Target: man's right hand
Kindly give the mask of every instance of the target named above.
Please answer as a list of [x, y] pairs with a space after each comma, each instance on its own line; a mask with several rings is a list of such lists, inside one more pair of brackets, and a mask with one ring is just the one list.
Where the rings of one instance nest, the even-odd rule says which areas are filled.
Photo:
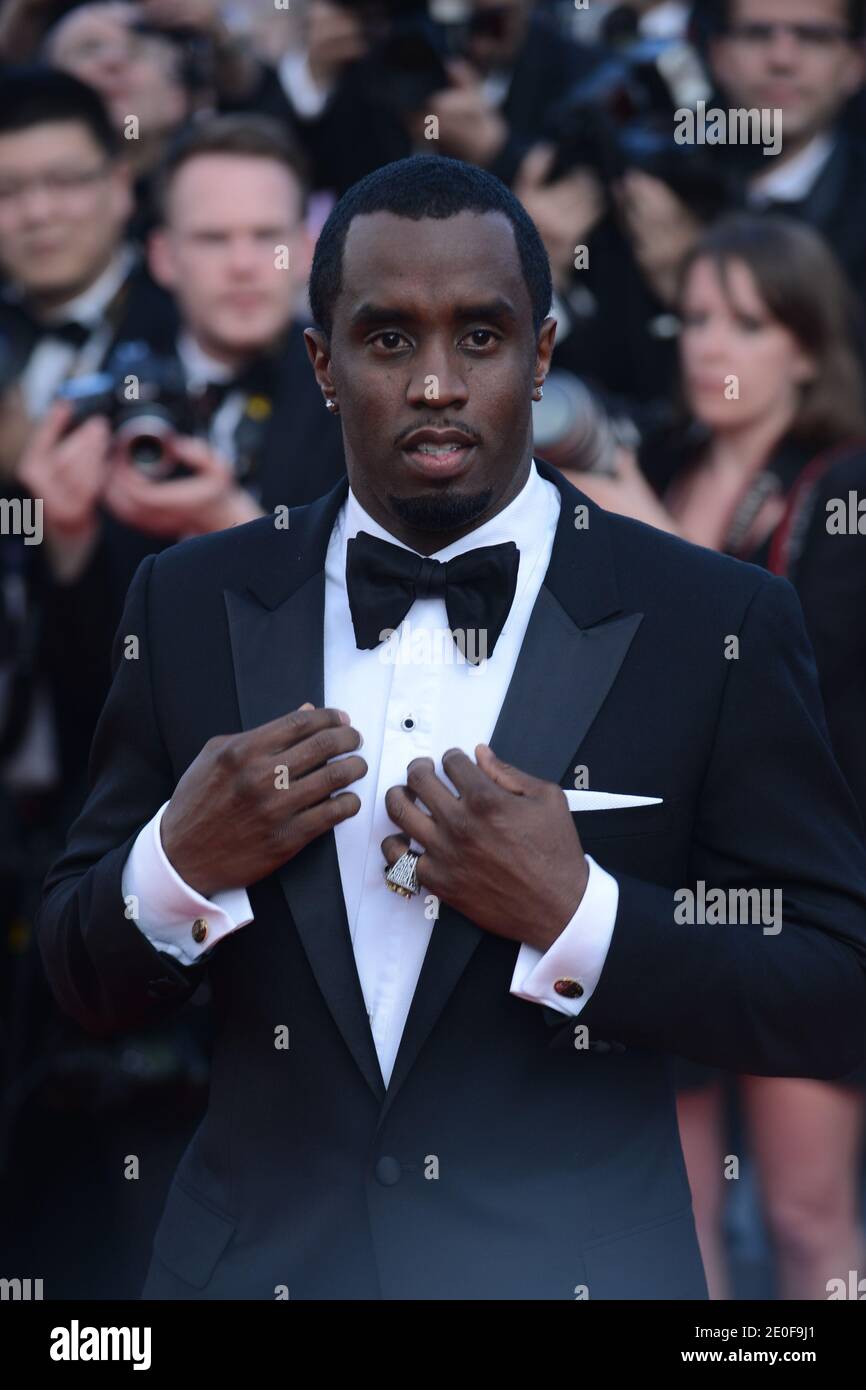
[[280, 867], [313, 840], [360, 810], [361, 801], [355, 792], [338, 791], [367, 774], [367, 764], [361, 756], [336, 757], [359, 747], [363, 739], [344, 712], [307, 705], [247, 732], [211, 737], [183, 775], [163, 815], [160, 828], [163, 850], [178, 874], [192, 888], [209, 898], [222, 889], [249, 886]]
[[46, 534], [65, 540], [76, 540], [94, 531], [98, 524], [97, 505], [109, 472], [110, 428], [106, 417], [94, 416], [68, 430], [74, 411], [70, 402], [61, 400], [54, 402], [39, 425], [33, 430], [17, 466], [17, 478], [33, 497], [43, 499], [43, 523]]

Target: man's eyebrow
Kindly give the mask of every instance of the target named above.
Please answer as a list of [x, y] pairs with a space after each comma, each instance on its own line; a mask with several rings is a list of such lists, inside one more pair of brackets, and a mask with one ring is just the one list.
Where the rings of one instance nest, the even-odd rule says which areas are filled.
[[[511, 302], [501, 296], [488, 301], [457, 306], [453, 316], [457, 322], [466, 322], [477, 319], [502, 322], [517, 322], [517, 313]], [[411, 311], [365, 302], [350, 317], [350, 327], [371, 327], [395, 324], [413, 324], [417, 318]]]

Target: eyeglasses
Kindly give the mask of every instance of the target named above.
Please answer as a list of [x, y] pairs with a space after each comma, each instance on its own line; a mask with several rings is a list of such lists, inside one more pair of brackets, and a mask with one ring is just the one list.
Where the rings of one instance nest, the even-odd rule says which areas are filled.
[[852, 35], [848, 29], [838, 25], [818, 23], [793, 23], [752, 21], [733, 24], [727, 28], [726, 33], [728, 37], [738, 42], [756, 47], [766, 46], [781, 32], [794, 38], [801, 47], [817, 51], [826, 51], [838, 43], [851, 41]]
[[83, 190], [107, 175], [111, 162], [106, 161], [98, 167], [89, 169], [62, 169], [52, 170], [24, 179], [4, 179], [0, 176], [0, 205], [9, 205], [21, 199], [28, 190], [40, 187], [53, 195], [61, 197], [73, 195]]

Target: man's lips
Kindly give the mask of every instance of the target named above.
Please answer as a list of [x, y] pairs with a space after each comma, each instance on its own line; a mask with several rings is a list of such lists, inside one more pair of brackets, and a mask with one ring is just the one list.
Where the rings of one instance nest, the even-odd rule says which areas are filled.
[[429, 478], [452, 478], [466, 471], [474, 458], [476, 447], [475, 441], [461, 431], [455, 430], [438, 431], [431, 429], [423, 429], [412, 433], [402, 446], [402, 453], [414, 470]]

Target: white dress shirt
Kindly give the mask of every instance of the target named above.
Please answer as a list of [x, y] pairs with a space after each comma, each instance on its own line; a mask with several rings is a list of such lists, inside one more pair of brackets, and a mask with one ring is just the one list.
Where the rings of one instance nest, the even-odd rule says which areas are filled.
[[[105, 321], [105, 312], [129, 274], [135, 262], [135, 254], [131, 248], [125, 246], [120, 249], [97, 279], [83, 292], [45, 316], [45, 333], [34, 348], [21, 375], [20, 384], [28, 416], [34, 420], [40, 418], [49, 407], [59, 387], [72, 376], [78, 377], [98, 370], [114, 333], [114, 326]], [[89, 339], [79, 348], [50, 333], [51, 322], [63, 323], [73, 321], [92, 330]]]
[[[187, 330], [183, 329], [177, 336], [177, 355], [184, 373], [187, 388], [194, 392], [214, 383], [229, 381], [236, 373], [236, 368], [209, 356]], [[225, 461], [234, 467], [236, 459], [235, 435], [246, 406], [247, 394], [240, 389], [230, 391], [215, 412], [209, 424], [207, 437], [210, 444]]]
[[[436, 773], [454, 790], [440, 763], [446, 749], [459, 746], [473, 759], [476, 744], [489, 742], [514, 670], [531, 613], [549, 563], [560, 506], [559, 490], [540, 476], [533, 461], [526, 485], [507, 507], [464, 537], [434, 553], [443, 562], [473, 548], [514, 540], [520, 552], [516, 594], [493, 654], [476, 666], [463, 658], [450, 634], [443, 598], [416, 600], [400, 627], [376, 649], [360, 650], [356, 645], [345, 583], [347, 541], [360, 530], [399, 546], [403, 544], [364, 511], [351, 489], [333, 527], [325, 563], [324, 694], [326, 706], [344, 709], [362, 735], [367, 774], [350, 787], [360, 796], [361, 811], [333, 827], [352, 947], [383, 1077], [388, 1083], [431, 934], [436, 928], [437, 900], [425, 891], [408, 900], [391, 892], [384, 883], [381, 841], [398, 830], [384, 808], [387, 788], [405, 783], [408, 762], [422, 755], [433, 759]], [[122, 891], [127, 904], [134, 895], [136, 909], [131, 915], [154, 946], [188, 965], [253, 919], [245, 889], [229, 889], [208, 900], [185, 884], [163, 853], [159, 827], [166, 803], [139, 834], [122, 872]], [[571, 920], [546, 953], [524, 943], [518, 949], [510, 990], [517, 997], [576, 1017], [598, 983], [611, 938], [618, 905], [618, 882], [588, 856], [589, 877], [584, 897]], [[198, 916], [208, 920], [207, 946], [196, 946], [189, 929]], [[583, 994], [573, 999], [554, 990], [556, 980], [579, 981]]]
[[824, 168], [835, 147], [835, 139], [831, 134], [824, 132], [818, 134], [794, 156], [781, 163], [774, 161], [766, 172], [754, 176], [750, 179], [746, 199], [751, 207], [759, 208], [769, 202], [801, 202], [808, 196]]

